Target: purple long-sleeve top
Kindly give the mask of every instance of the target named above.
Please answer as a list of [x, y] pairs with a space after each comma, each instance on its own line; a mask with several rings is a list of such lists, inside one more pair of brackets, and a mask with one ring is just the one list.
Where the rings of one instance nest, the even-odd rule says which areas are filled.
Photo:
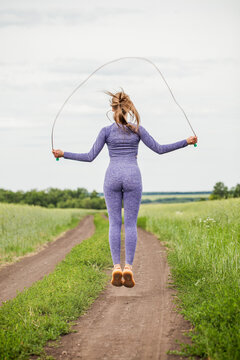
[[138, 134], [126, 128], [127, 132], [117, 126], [115, 122], [108, 126], [103, 127], [100, 131], [92, 147], [89, 152], [85, 153], [78, 153], [64, 152], [64, 158], [69, 159], [88, 162], [92, 162], [98, 155], [104, 146], [105, 142], [107, 144], [110, 158], [121, 157], [137, 157], [138, 153], [138, 146], [141, 139], [145, 145], [158, 154], [162, 154], [176, 150], [187, 146], [188, 144], [186, 139], [174, 143], [168, 144], [160, 145], [147, 131], [144, 127], [140, 125]]

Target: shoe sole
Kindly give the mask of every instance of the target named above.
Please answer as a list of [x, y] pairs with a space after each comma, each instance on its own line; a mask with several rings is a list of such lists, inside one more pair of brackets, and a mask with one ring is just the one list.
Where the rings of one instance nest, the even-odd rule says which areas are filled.
[[122, 272], [120, 271], [115, 271], [114, 274], [112, 274], [111, 284], [115, 286], [120, 286], [124, 285], [122, 283]]
[[129, 287], [130, 288], [134, 287], [135, 283], [135, 281], [134, 281], [132, 272], [128, 271], [124, 271], [123, 274], [124, 281], [123, 284], [125, 287]]

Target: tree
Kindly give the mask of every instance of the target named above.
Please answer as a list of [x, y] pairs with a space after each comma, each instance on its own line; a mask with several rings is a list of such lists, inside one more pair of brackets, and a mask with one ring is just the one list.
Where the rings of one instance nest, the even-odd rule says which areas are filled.
[[94, 190], [93, 190], [91, 194], [90, 193], [90, 198], [93, 199], [98, 197], [98, 192]]
[[213, 191], [210, 196], [210, 199], [215, 199], [228, 198], [228, 190], [227, 186], [225, 186], [223, 182], [217, 182], [214, 187]]
[[240, 184], [237, 184], [235, 188], [233, 193], [233, 197], [240, 197]]

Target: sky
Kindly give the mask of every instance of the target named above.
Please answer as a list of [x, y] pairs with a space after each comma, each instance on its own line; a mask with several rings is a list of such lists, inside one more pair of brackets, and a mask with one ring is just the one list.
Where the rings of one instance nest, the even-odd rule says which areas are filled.
[[[109, 156], [106, 144], [94, 161], [89, 163], [62, 159], [57, 163], [51, 152], [51, 133], [53, 122], [62, 105], [75, 88], [95, 70], [106, 62], [122, 57], [144, 57], [155, 63], [160, 69], [178, 102], [185, 111], [198, 138], [198, 147], [191, 146], [161, 155], [154, 152], [140, 141], [138, 152], [138, 164], [141, 171], [144, 191], [211, 191], [216, 182], [222, 181], [230, 188], [240, 182], [239, 150], [240, 118], [239, 94], [240, 86], [240, 51], [239, 46], [240, 24], [240, 3], [236, 0], [189, 0], [147, 1], [137, 0], [114, 2], [109, 0], [67, 1], [0, 0], [0, 93], [0, 188], [15, 190], [46, 189], [50, 187], [71, 188], [83, 187], [90, 191], [103, 192], [104, 175], [109, 163]], [[105, 114], [110, 109], [109, 98], [103, 90], [117, 91], [122, 87], [132, 100], [140, 114], [140, 124], [161, 144], [169, 144], [193, 135], [192, 131], [178, 106], [174, 102], [166, 85], [155, 69], [148, 62], [134, 59], [125, 59], [104, 67], [91, 77], [71, 98], [66, 104], [57, 120], [54, 131], [54, 148], [66, 151], [84, 153], [89, 151], [102, 127], [110, 125], [113, 120], [110, 112], [110, 121]]]

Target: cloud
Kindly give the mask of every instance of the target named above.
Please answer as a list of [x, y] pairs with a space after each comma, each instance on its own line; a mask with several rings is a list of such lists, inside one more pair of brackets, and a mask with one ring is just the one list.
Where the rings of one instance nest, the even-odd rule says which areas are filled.
[[27, 121], [19, 118], [7, 117], [3, 118], [3, 116], [0, 120], [0, 128], [2, 132], [2, 130], [17, 129], [38, 128], [43, 126], [43, 124], [39, 121], [30, 121], [32, 120]]
[[102, 22], [103, 20], [112, 16], [125, 16], [142, 12], [140, 9], [136, 9], [116, 7], [97, 7], [97, 6], [91, 9], [83, 8], [79, 9], [73, 8], [62, 9], [58, 7], [52, 9], [48, 8], [38, 9], [34, 8], [30, 9], [24, 9], [20, 8], [16, 9], [5, 9], [0, 11], [0, 27], [15, 26], [27, 26], [36, 27], [40, 25], [50, 25], [54, 26], [59, 25], [78, 25], [87, 24], [89, 25], [98, 21]]
[[[145, 60], [146, 59], [151, 61], [161, 70], [162, 65], [169, 76], [177, 77], [181, 77], [201, 75], [205, 71], [215, 66], [239, 66], [240, 60], [232, 58], [218, 58], [196, 59], [184, 60], [180, 58], [168, 57], [148, 57], [150, 58], [139, 57], [139, 59], [123, 57], [121, 58], [111, 58], [105, 61], [97, 61], [91, 58], [90, 59], [64, 58], [56, 58], [52, 64], [40, 66], [51, 73], [60, 73], [77, 74], [80, 76], [85, 75], [89, 75], [98, 68], [100, 68], [95, 74], [99, 76], [125, 75], [135, 77], [140, 75], [144, 77], [154, 76], [156, 75], [156, 71], [152, 64]], [[116, 59], [122, 59], [117, 62]]]

